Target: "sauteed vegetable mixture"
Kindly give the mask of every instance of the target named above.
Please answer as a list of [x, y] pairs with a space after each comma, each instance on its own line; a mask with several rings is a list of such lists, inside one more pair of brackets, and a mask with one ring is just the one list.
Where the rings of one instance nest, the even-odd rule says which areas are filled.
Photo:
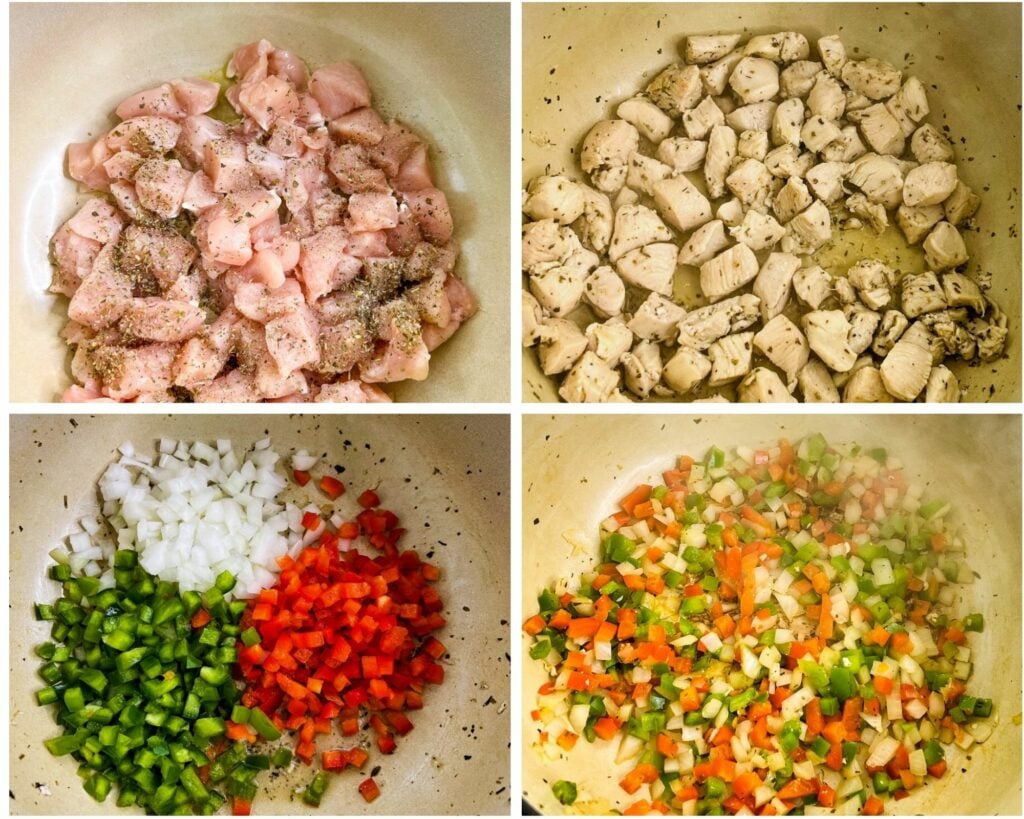
[[[562, 581], [539, 595], [539, 611], [524, 622], [531, 657], [551, 669], [533, 710], [539, 750], [550, 755], [570, 752], [579, 741], [616, 743], [625, 813], [882, 814], [887, 798], [899, 799], [945, 773], [950, 745], [966, 749], [989, 738], [996, 718], [992, 701], [967, 688], [973, 670], [969, 634], [985, 629], [982, 614], [957, 614], [958, 586], [974, 581], [948, 502], [925, 497], [922, 487], [909, 483], [898, 460], [885, 450], [833, 445], [815, 434], [793, 445], [785, 441], [767, 449], [710, 450], [701, 461], [684, 455], [657, 486], [639, 484], [601, 525], [601, 562], [574, 589]], [[562, 780], [552, 785], [555, 797], [584, 811], [606, 812], [610, 806], [587, 802], [586, 785]]]

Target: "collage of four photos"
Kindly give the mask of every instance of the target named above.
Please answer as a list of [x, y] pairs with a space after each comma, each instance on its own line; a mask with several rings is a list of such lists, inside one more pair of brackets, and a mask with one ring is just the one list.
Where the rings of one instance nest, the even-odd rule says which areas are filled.
[[555, 3], [9, 2], [8, 629], [9, 815], [1021, 815], [1022, 801], [1021, 3]]

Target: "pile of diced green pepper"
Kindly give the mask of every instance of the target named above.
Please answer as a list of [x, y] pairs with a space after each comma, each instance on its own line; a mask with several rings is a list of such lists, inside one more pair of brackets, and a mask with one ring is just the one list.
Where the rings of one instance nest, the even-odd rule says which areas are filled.
[[[271, 764], [288, 765], [292, 754], [281, 748], [273, 756], [249, 753], [244, 743], [235, 743], [211, 762], [206, 751], [225, 734], [227, 717], [250, 724], [267, 740], [281, 736], [265, 714], [239, 705], [240, 691], [232, 677], [245, 601], [225, 601], [236, 580], [228, 571], [218, 576], [215, 586], [203, 594], [179, 591], [177, 584], [160, 581], [139, 567], [135, 551], [119, 550], [114, 557], [115, 588], [101, 590], [98, 578], [73, 575], [66, 564], [52, 566], [50, 576], [62, 584], [62, 596], [52, 605], [37, 605], [37, 618], [51, 622], [51, 639], [35, 649], [44, 662], [39, 673], [48, 685], [36, 694], [40, 705], [57, 705], [56, 719], [64, 734], [44, 742], [51, 754], [75, 756], [86, 792], [102, 803], [116, 784], [118, 807], [137, 805], [154, 814], [213, 814], [231, 797], [252, 801], [256, 793], [255, 776]], [[191, 618], [204, 607], [212, 618], [204, 627], [193, 628]], [[204, 784], [198, 769], [209, 765], [208, 784]]]

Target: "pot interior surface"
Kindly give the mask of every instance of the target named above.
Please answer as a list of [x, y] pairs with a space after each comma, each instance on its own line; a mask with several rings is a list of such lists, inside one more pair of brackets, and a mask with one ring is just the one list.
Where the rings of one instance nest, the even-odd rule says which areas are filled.
[[[114, 125], [113, 108], [132, 93], [178, 77], [210, 74], [223, 68], [236, 47], [263, 38], [292, 51], [315, 67], [350, 59], [364, 71], [380, 113], [404, 121], [428, 142], [437, 183], [449, 198], [461, 253], [456, 269], [478, 296], [481, 312], [434, 354], [429, 379], [396, 385], [392, 397], [402, 401], [506, 401], [509, 375], [503, 370], [484, 380], [477, 375], [488, 362], [507, 359], [508, 285], [501, 272], [508, 268], [509, 7], [501, 4], [217, 4], [138, 3], [15, 5], [11, 15], [11, 400], [55, 402], [70, 383], [70, 356], [59, 334], [66, 321], [67, 298], [47, 293], [51, 272], [48, 257], [51, 236], [85, 198], [65, 172], [66, 145], [96, 137]], [[46, 70], [40, 71], [40, 54], [47, 55]]]
[[[599, 523], [616, 509], [621, 498], [640, 482], [660, 483], [660, 474], [684, 454], [700, 459], [712, 444], [722, 447], [771, 445], [783, 437], [793, 441], [817, 431], [831, 441], [884, 447], [903, 462], [911, 481], [925, 485], [928, 496], [950, 499], [969, 544], [968, 557], [978, 576], [975, 583], [963, 587], [958, 608], [962, 613], [981, 611], [986, 630], [971, 637], [975, 667], [971, 685], [996, 703], [1000, 720], [990, 740], [963, 753], [950, 754], [950, 774], [912, 793], [911, 798], [886, 805], [886, 811], [907, 814], [1019, 814], [1021, 809], [1021, 580], [1020, 419], [1016, 416], [879, 415], [850, 417], [832, 415], [758, 416], [756, 429], [749, 416], [721, 415], [711, 417], [599, 415], [595, 416], [529, 416], [525, 419], [523, 461], [523, 618], [536, 611], [538, 592], [559, 578], [569, 578], [570, 587], [596, 563]], [[614, 764], [617, 743], [578, 743], [570, 754], [544, 760], [535, 746], [537, 727], [529, 717], [539, 687], [547, 678], [542, 664], [528, 657], [529, 637], [523, 640], [523, 797], [543, 815], [565, 810], [551, 794], [551, 783], [563, 778], [579, 783], [579, 801], [598, 800], [604, 808], [624, 809], [632, 801], [616, 784], [631, 766]]]
[[[536, 175], [561, 173], [583, 180], [578, 161], [580, 144], [593, 123], [613, 116], [618, 103], [638, 92], [669, 63], [681, 60], [687, 34], [742, 32], [746, 35], [791, 30], [802, 32], [812, 43], [822, 36], [839, 33], [852, 57], [875, 57], [892, 63], [926, 84], [931, 112], [926, 121], [948, 130], [956, 146], [958, 175], [983, 198], [974, 230], [965, 233], [971, 273], [992, 273], [991, 295], [1009, 317], [1010, 333], [1004, 357], [988, 364], [947, 363], [965, 388], [965, 402], [1020, 401], [1021, 385], [1020, 107], [1021, 13], [1017, 4], [714, 3], [660, 4], [605, 3], [577, 6], [531, 3], [524, 5], [523, 42], [523, 186]], [[918, 246], [910, 248], [894, 226], [880, 239], [868, 229], [839, 232], [832, 248], [818, 254], [817, 263], [840, 274], [856, 259], [878, 257], [903, 270], [921, 270], [924, 258]], [[523, 399], [534, 402], [559, 401], [556, 382], [541, 372], [534, 349], [523, 350]], [[686, 301], [688, 273], [677, 274], [677, 296]], [[580, 321], [593, 320], [581, 309]]]
[[[124, 441], [131, 441], [139, 451], [153, 452], [160, 437], [188, 440], [232, 439], [237, 451], [268, 435], [282, 457], [302, 448], [346, 469], [341, 477], [348, 490], [336, 506], [346, 516], [356, 511], [355, 499], [363, 489], [378, 486], [383, 505], [396, 511], [408, 531], [399, 545], [439, 565], [447, 625], [437, 636], [449, 649], [444, 684], [426, 689], [424, 710], [409, 713], [415, 727], [386, 758], [373, 747], [366, 773], [379, 764], [380, 798], [368, 805], [357, 793], [355, 775], [333, 776], [321, 809], [323, 815], [382, 814], [508, 814], [509, 701], [508, 622], [509, 422], [506, 416], [333, 416], [324, 418], [275, 416], [101, 416], [71, 418], [58, 416], [15, 416], [11, 428], [10, 653], [11, 814], [111, 814], [115, 795], [98, 805], [83, 791], [73, 759], [51, 757], [41, 742], [60, 733], [50, 709], [35, 705], [35, 692], [43, 686], [33, 648], [49, 637], [47, 623], [34, 621], [33, 603], [56, 599], [60, 586], [47, 578], [50, 550], [60, 545], [78, 519], [97, 510], [95, 483]], [[305, 814], [310, 810], [293, 791], [307, 786], [316, 770], [297, 763], [293, 772], [279, 778], [261, 777], [254, 812], [265, 814]], [[359, 737], [343, 737], [321, 738], [318, 748], [354, 747]], [[323, 504], [327, 498], [310, 494], [310, 499]]]

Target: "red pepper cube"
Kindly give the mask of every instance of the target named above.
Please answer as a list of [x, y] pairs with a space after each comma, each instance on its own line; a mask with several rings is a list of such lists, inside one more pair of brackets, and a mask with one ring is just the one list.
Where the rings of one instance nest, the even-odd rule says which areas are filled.
[[315, 530], [322, 522], [320, 515], [312, 511], [308, 511], [303, 514], [301, 521], [301, 523], [304, 529], [309, 530]]
[[321, 490], [333, 500], [337, 499], [345, 492], [345, 488], [342, 482], [333, 476], [326, 475], [321, 478], [319, 483]]
[[301, 486], [305, 486], [309, 482], [311, 477], [309, 471], [299, 470], [294, 470], [293, 473], [294, 480]]
[[360, 793], [366, 802], [370, 803], [380, 796], [380, 789], [372, 777], [362, 782], [358, 787]]
[[383, 754], [390, 754], [394, 752], [397, 746], [396, 740], [390, 735], [381, 735], [383, 736], [378, 736], [376, 742], [379, 749]]
[[379, 506], [380, 500], [376, 492], [372, 490], [366, 490], [359, 495], [358, 500], [359, 505], [366, 509], [367, 509]]

